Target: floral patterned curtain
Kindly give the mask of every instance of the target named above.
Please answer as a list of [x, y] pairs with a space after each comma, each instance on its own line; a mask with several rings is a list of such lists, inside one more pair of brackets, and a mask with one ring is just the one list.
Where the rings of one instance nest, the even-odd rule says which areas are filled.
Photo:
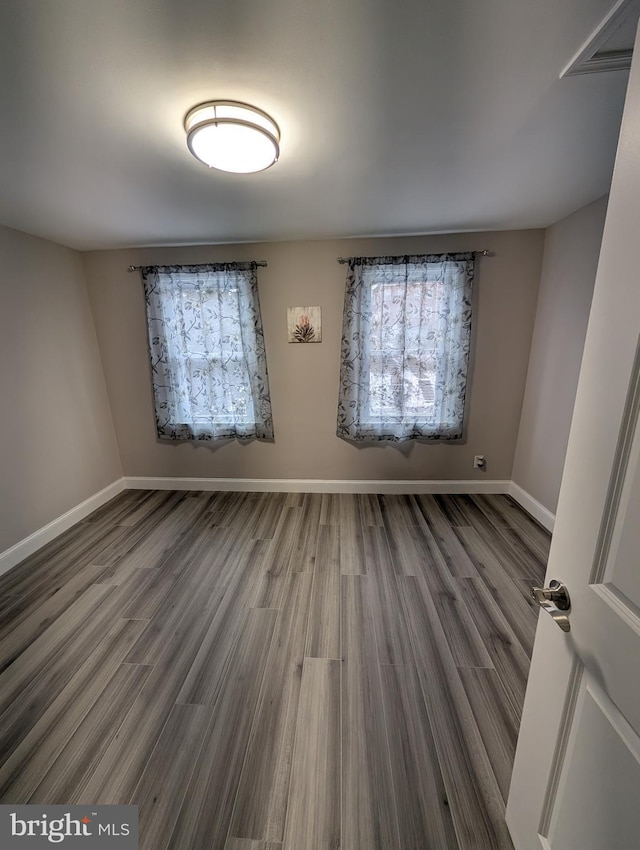
[[474, 272], [474, 253], [394, 257], [352, 258], [349, 262], [344, 305], [337, 434], [344, 439], [402, 441], [414, 439], [449, 440], [462, 438], [471, 324], [471, 295]]
[[274, 437], [265, 350], [258, 295], [256, 263], [229, 263], [191, 266], [163, 266], [143, 268], [157, 433], [160, 439], [177, 440], [269, 439]]

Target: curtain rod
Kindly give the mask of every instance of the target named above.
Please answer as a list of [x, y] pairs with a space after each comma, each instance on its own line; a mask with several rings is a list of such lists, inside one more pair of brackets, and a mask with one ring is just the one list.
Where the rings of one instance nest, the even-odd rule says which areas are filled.
[[[487, 249], [469, 252], [477, 255], [486, 256], [494, 256], [494, 252]], [[344, 264], [354, 259], [361, 259], [357, 257], [338, 257], [336, 261], [340, 264]], [[459, 252], [444, 252], [447, 253], [461, 253]]]
[[[139, 271], [147, 266], [137, 265], [129, 265], [127, 270], [130, 272]], [[242, 262], [254, 262], [256, 266], [261, 267], [267, 267], [267, 261], [239, 261]], [[206, 263], [202, 263], [200, 264], [190, 264], [193, 265], [209, 265]], [[185, 267], [189, 267], [188, 263]], [[214, 262], [213, 265], [217, 265]]]

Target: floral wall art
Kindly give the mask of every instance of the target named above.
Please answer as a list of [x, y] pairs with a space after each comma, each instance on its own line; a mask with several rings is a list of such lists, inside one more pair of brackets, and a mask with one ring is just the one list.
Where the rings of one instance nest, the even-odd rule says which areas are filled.
[[293, 343], [302, 343], [321, 342], [321, 307], [301, 306], [303, 307], [291, 307], [287, 308], [288, 342]]

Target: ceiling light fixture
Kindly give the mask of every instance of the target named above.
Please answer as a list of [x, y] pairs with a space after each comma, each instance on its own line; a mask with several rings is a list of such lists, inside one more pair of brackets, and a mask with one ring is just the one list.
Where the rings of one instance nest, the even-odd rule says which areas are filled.
[[250, 173], [265, 170], [277, 161], [279, 154], [280, 131], [274, 120], [264, 112], [247, 104], [231, 101], [210, 101], [192, 108], [186, 115], [184, 124], [187, 135], [187, 144], [192, 154], [209, 167], [224, 171], [238, 173]]

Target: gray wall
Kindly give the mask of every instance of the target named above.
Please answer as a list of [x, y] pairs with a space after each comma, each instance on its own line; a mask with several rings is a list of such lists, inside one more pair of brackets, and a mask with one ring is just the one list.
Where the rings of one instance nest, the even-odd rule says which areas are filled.
[[2, 262], [0, 325], [0, 396], [2, 400], [2, 440], [0, 444], [0, 553], [116, 480], [122, 475], [80, 255], [66, 248], [0, 226], [0, 255]]
[[[539, 285], [544, 231], [539, 230], [418, 237], [145, 249], [92, 252], [83, 255], [89, 291], [124, 472], [130, 476], [335, 479], [510, 479], [516, 442]], [[496, 254], [478, 261], [474, 330], [475, 342], [468, 405], [467, 438], [465, 444], [430, 444], [353, 446], [335, 435], [342, 308], [346, 267], [335, 262], [338, 256], [414, 253], [482, 249], [487, 248]], [[129, 264], [176, 264], [245, 259], [268, 260], [268, 267], [259, 269], [259, 286], [274, 416], [275, 443], [169, 444], [156, 441], [150, 379], [143, 292], [139, 274], [126, 271]], [[321, 344], [295, 345], [286, 342], [286, 307], [318, 304], [322, 309], [323, 340]], [[472, 470], [473, 455], [485, 453], [489, 466], [485, 473]]]
[[606, 210], [606, 198], [602, 198], [553, 225], [546, 232], [540, 290], [512, 480], [554, 514], [557, 504], [595, 279]]

